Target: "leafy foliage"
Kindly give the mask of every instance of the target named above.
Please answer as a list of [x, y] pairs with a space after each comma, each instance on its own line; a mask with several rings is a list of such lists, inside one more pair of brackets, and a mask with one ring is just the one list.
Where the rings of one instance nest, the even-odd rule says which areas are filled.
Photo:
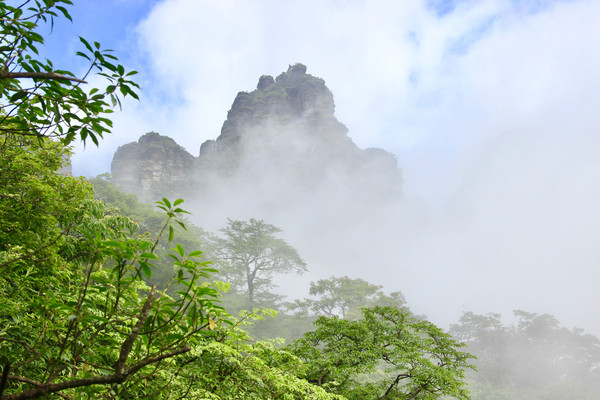
[[[351, 398], [365, 397], [372, 398], [414, 398], [418, 395], [422, 398], [436, 398], [442, 393], [466, 399], [466, 392], [462, 389], [460, 380], [462, 369], [468, 367], [468, 354], [457, 351], [454, 347], [460, 347], [449, 337], [429, 322], [416, 320], [407, 313], [391, 307], [377, 308], [363, 310], [364, 319], [356, 321], [343, 320], [337, 317], [330, 318], [322, 317], [316, 321], [317, 330], [309, 333], [295, 344], [295, 352], [308, 361], [310, 367], [306, 377], [309, 381]], [[360, 382], [361, 377], [378, 372], [380, 379], [367, 379], [367, 383]]]
[[[125, 193], [113, 184], [111, 176], [107, 173], [88, 180], [94, 186], [94, 196], [104, 202], [108, 207], [107, 212], [117, 215], [122, 215], [132, 219], [139, 225], [137, 232], [140, 237], [154, 237], [158, 235], [164, 224], [164, 214], [156, 210], [149, 204], [141, 202], [135, 194]], [[210, 251], [209, 234], [202, 229], [190, 223], [184, 217], [180, 220], [185, 223], [185, 229], [176, 223], [172, 226], [174, 234], [178, 241], [184, 248], [203, 249], [204, 253], [199, 259], [206, 262], [209, 258], [206, 253]], [[167, 286], [173, 274], [172, 265], [167, 255], [172, 247], [168, 240], [168, 235], [163, 235], [156, 245], [155, 252], [161, 259], [153, 261], [156, 267], [152, 273], [152, 277], [143, 277], [148, 284], [156, 284], [159, 289]], [[170, 293], [174, 294], [174, 286], [170, 287]]]
[[310, 382], [349, 399], [434, 399], [446, 395], [462, 399], [469, 398], [463, 379], [465, 369], [472, 368], [469, 359], [473, 356], [459, 350], [462, 346], [430, 322], [414, 318], [408, 311], [392, 307], [376, 307], [362, 309], [363, 318], [352, 322], [338, 317], [319, 317], [315, 323], [316, 329], [291, 345], [290, 350], [306, 362], [308, 366], [304, 377]]
[[361, 318], [361, 307], [390, 306], [401, 308], [405, 307], [405, 299], [401, 292], [394, 292], [389, 295], [384, 294], [382, 286], [371, 284], [361, 278], [353, 279], [346, 276], [332, 277], [328, 279], [323, 279], [316, 282], [311, 282], [309, 292], [310, 296], [320, 296], [316, 299], [296, 300], [285, 305], [299, 316], [325, 316], [330, 317], [337, 316], [350, 319]]
[[[44, 37], [38, 32], [42, 26], [54, 24], [54, 19], [60, 16], [71, 19], [67, 6], [72, 4], [71, 0], [35, 1], [27, 0], [17, 6], [13, 6], [4, 1], [0, 2], [1, 39], [0, 50], [0, 133], [60, 138], [66, 145], [78, 137], [85, 143], [88, 138], [98, 146], [98, 140], [111, 130], [112, 122], [103, 115], [113, 112], [112, 108], [121, 104], [120, 96], [138, 98], [135, 91], [139, 86], [129, 78], [137, 72], [126, 71], [109, 49], [102, 49], [98, 42], [89, 43], [85, 38], [79, 38], [84, 48], [76, 54], [89, 62], [89, 69], [80, 79], [70, 72], [58, 69], [50, 60], [40, 60], [38, 47], [44, 44]], [[105, 78], [106, 86], [84, 90], [82, 85], [92, 71]]]
[[175, 273], [169, 285], [176, 284], [184, 288], [174, 297], [143, 283], [142, 276], [151, 276], [158, 240], [163, 233], [172, 232], [172, 225], [183, 212], [180, 199], [171, 204], [166, 198], [158, 204], [167, 216], [158, 238], [153, 241], [135, 238], [136, 223], [124, 217], [107, 215], [103, 203], [93, 198], [90, 185], [80, 179], [56, 174], [64, 151], [59, 144], [46, 141], [47, 147], [38, 147], [38, 140], [17, 136], [18, 140], [4, 137], [2, 164], [0, 257], [2, 270], [0, 277], [0, 353], [5, 370], [11, 369], [4, 399], [25, 399], [58, 392], [70, 395], [139, 392], [163, 360], [188, 352], [200, 333], [210, 334], [210, 325], [225, 313], [214, 302], [218, 292], [202, 283], [214, 270], [205, 262], [198, 261], [199, 251], [187, 253], [180, 244], [174, 244], [170, 254]]
[[[67, 71], [55, 70], [50, 60], [40, 61], [35, 58], [44, 39], [37, 31], [42, 23], [52, 23], [59, 14], [69, 19], [68, 0], [26, 2], [16, 7], [0, 1], [1, 38], [0, 55], [1, 140], [0, 183], [0, 302], [0, 362], [3, 368], [0, 390], [3, 399], [67, 396], [101, 396], [112, 398], [144, 393], [149, 386], [158, 393], [168, 390], [170, 381], [153, 384], [157, 372], [179, 355], [189, 352], [194, 342], [211, 333], [216, 321], [226, 313], [214, 303], [218, 292], [203, 282], [214, 270], [201, 257], [201, 251], [186, 252], [181, 244], [174, 244], [173, 222], [184, 229], [180, 199], [171, 204], [166, 198], [158, 204], [166, 214], [157, 236], [153, 241], [136, 235], [137, 225], [130, 219], [106, 210], [104, 203], [93, 198], [91, 186], [83, 180], [61, 175], [58, 171], [68, 153], [64, 146], [78, 136], [84, 142], [89, 138], [96, 144], [112, 123], [102, 115], [112, 112], [111, 107], [120, 104], [119, 95], [137, 97], [132, 87], [136, 87], [122, 66], [113, 64], [116, 58], [97, 43], [91, 45], [82, 37], [87, 53], [77, 53], [91, 62], [88, 72], [97, 71], [108, 83], [103, 91], [92, 89], [86, 95], [81, 86], [83, 81]], [[163, 290], [146, 284], [141, 277], [151, 278], [160, 238], [168, 235], [173, 277]], [[167, 294], [167, 288], [177, 285], [182, 288], [174, 297]], [[21, 78], [33, 84], [29, 87], [22, 86]], [[47, 139], [59, 138], [61, 143]]]
[[298, 376], [305, 367], [301, 360], [288, 351], [280, 348], [278, 341], [253, 341], [248, 335], [247, 330], [253, 323], [267, 315], [272, 315], [272, 312], [255, 310], [251, 312], [244, 312], [239, 320], [232, 326], [217, 326], [214, 340], [208, 341], [194, 347], [190, 353], [185, 356], [185, 368], [177, 379], [181, 382], [180, 388], [185, 389], [184, 398], [227, 399], [302, 399], [325, 400], [342, 398], [311, 384]]
[[282, 239], [275, 237], [275, 233], [281, 232], [279, 228], [256, 219], [251, 219], [247, 221], [228, 220], [227, 226], [221, 230], [225, 237], [214, 239], [216, 256], [220, 259], [218, 264], [222, 275], [232, 286], [233, 291], [247, 298], [246, 306], [252, 308], [258, 304], [271, 306], [276, 303], [279, 298], [269, 292], [274, 286], [272, 279], [275, 274], [293, 272], [302, 273], [306, 271], [306, 265], [295, 249]]

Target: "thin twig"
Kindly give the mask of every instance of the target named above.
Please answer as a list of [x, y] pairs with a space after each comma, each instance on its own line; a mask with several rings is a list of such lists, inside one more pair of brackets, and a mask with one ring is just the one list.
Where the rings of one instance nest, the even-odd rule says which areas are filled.
[[81, 83], [87, 83], [86, 81], [76, 78], [70, 77], [60, 74], [53, 72], [9, 72], [0, 70], [0, 79], [16, 79], [20, 78], [37, 79], [65, 80]]

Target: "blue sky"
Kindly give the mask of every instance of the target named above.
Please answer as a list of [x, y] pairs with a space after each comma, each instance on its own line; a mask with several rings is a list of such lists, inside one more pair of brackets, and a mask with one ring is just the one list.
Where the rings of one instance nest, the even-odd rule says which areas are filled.
[[[237, 92], [254, 90], [260, 74], [278, 75], [296, 61], [308, 65], [308, 72], [324, 79], [335, 96], [337, 118], [349, 127], [349, 134], [360, 147], [381, 147], [395, 154], [403, 171], [408, 198], [422, 200], [432, 212], [456, 220], [465, 239], [455, 240], [448, 262], [460, 278], [475, 285], [486, 277], [499, 283], [482, 291], [495, 292], [500, 300], [507, 280], [531, 270], [512, 288], [515, 308], [545, 306], [562, 311], [559, 318], [580, 326], [600, 313], [600, 297], [597, 293], [600, 225], [600, 152], [600, 50], [599, 1], [568, 1], [466, 0], [460, 1], [308, 0], [304, 1], [186, 0], [79, 0], [71, 12], [75, 22], [61, 21], [48, 41], [48, 52], [59, 67], [81, 68], [71, 56], [79, 47], [78, 34], [114, 50], [126, 66], [139, 71], [138, 80], [143, 89], [140, 102], [129, 101], [114, 115], [115, 129], [98, 147], [78, 148], [72, 164], [76, 174], [91, 176], [109, 171], [112, 155], [118, 146], [131, 142], [150, 130], [170, 135], [195, 156], [204, 140], [215, 139]], [[497, 262], [510, 267], [481, 269], [477, 253], [495, 254], [499, 249], [486, 241], [508, 237], [511, 244]], [[480, 312], [494, 310], [494, 303], [466, 293], [453, 300], [458, 304], [486, 304]], [[532, 297], [530, 291], [542, 275], [546, 290]], [[440, 279], [440, 292], [445, 280], [458, 279], [449, 272]]]

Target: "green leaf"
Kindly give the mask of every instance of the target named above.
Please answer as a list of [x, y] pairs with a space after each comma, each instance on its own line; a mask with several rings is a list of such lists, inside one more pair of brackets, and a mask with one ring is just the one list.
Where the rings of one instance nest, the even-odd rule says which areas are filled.
[[148, 278], [152, 278], [152, 272], [148, 264], [144, 263], [140, 263], [142, 270], [142, 271]]
[[121, 242], [116, 241], [112, 240], [107, 240], [102, 242], [103, 245], [108, 247], [123, 248], [126, 246]]
[[171, 341], [178, 341], [184, 339], [185, 337], [183, 334], [175, 333], [168, 335], [167, 339]]
[[129, 90], [128, 92], [128, 96], [129, 95], [134, 98], [134, 99], [139, 100], [139, 96], [134, 92], [131, 90]]
[[98, 140], [96, 136], [97, 135], [95, 135], [90, 132], [90, 138], [95, 145], [98, 146], [99, 144]]
[[84, 53], [77, 51], [76, 54], [77, 56], [85, 58], [90, 61], [91, 61], [90, 57]]
[[152, 253], [144, 253], [140, 254], [140, 257], [150, 259], [159, 260], [159, 258], [156, 254]]
[[10, 101], [14, 103], [18, 102], [18, 101], [27, 97], [27, 93], [24, 91], [19, 91], [10, 97]]
[[93, 50], [89, 43], [82, 37], [80, 35], [79, 39], [85, 46], [89, 51], [93, 53]]
[[72, 22], [73, 22], [72, 18], [68, 12], [65, 7], [60, 6], [56, 6], [57, 9], [61, 11], [64, 16]]
[[172, 226], [169, 226], [169, 236], [168, 241], [171, 242], [173, 241], [174, 235], [174, 231]]
[[196, 304], [194, 303], [193, 303], [190, 308], [188, 314], [189, 317], [193, 320], [196, 318], [197, 308]]
[[108, 321], [108, 319], [104, 317], [100, 316], [92, 315], [88, 315], [82, 318], [82, 322], [95, 321], [97, 321], [103, 323], [107, 323]]
[[176, 248], [172, 249], [173, 250], [177, 251], [180, 255], [182, 257], [184, 257], [185, 253], [184, 249], [183, 248], [180, 244], [176, 244]]

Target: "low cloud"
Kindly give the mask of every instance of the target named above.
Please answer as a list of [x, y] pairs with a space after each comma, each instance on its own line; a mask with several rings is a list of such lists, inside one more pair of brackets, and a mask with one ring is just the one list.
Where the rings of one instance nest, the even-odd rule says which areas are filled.
[[[216, 138], [237, 91], [252, 91], [260, 74], [276, 75], [297, 61], [306, 64], [312, 74], [323, 78], [335, 96], [337, 118], [350, 128], [349, 136], [361, 147], [381, 147], [394, 153], [399, 159], [409, 200], [421, 205], [430, 213], [428, 222], [411, 225], [410, 233], [394, 242], [349, 235], [339, 242], [339, 251], [362, 242], [366, 251], [351, 248], [366, 270], [340, 271], [405, 291], [411, 307], [443, 322], [453, 322], [462, 310], [482, 312], [519, 308], [554, 313], [563, 322], [600, 332], [596, 321], [600, 299], [597, 288], [598, 228], [599, 163], [600, 50], [597, 43], [600, 3], [584, 1], [544, 2], [544, 6], [526, 8], [526, 2], [460, 1], [450, 10], [434, 10], [428, 2], [332, 1], [272, 2], [166, 0], [158, 3], [137, 28], [137, 48], [146, 67], [142, 75], [144, 90], [142, 104], [127, 109], [127, 116], [116, 116], [115, 136], [104, 144], [102, 155], [150, 130], [171, 136], [196, 156], [201, 142]], [[386, 235], [392, 229], [384, 224], [379, 231]], [[368, 268], [369, 261], [381, 266], [378, 270]], [[340, 262], [336, 255], [327, 265]]]

